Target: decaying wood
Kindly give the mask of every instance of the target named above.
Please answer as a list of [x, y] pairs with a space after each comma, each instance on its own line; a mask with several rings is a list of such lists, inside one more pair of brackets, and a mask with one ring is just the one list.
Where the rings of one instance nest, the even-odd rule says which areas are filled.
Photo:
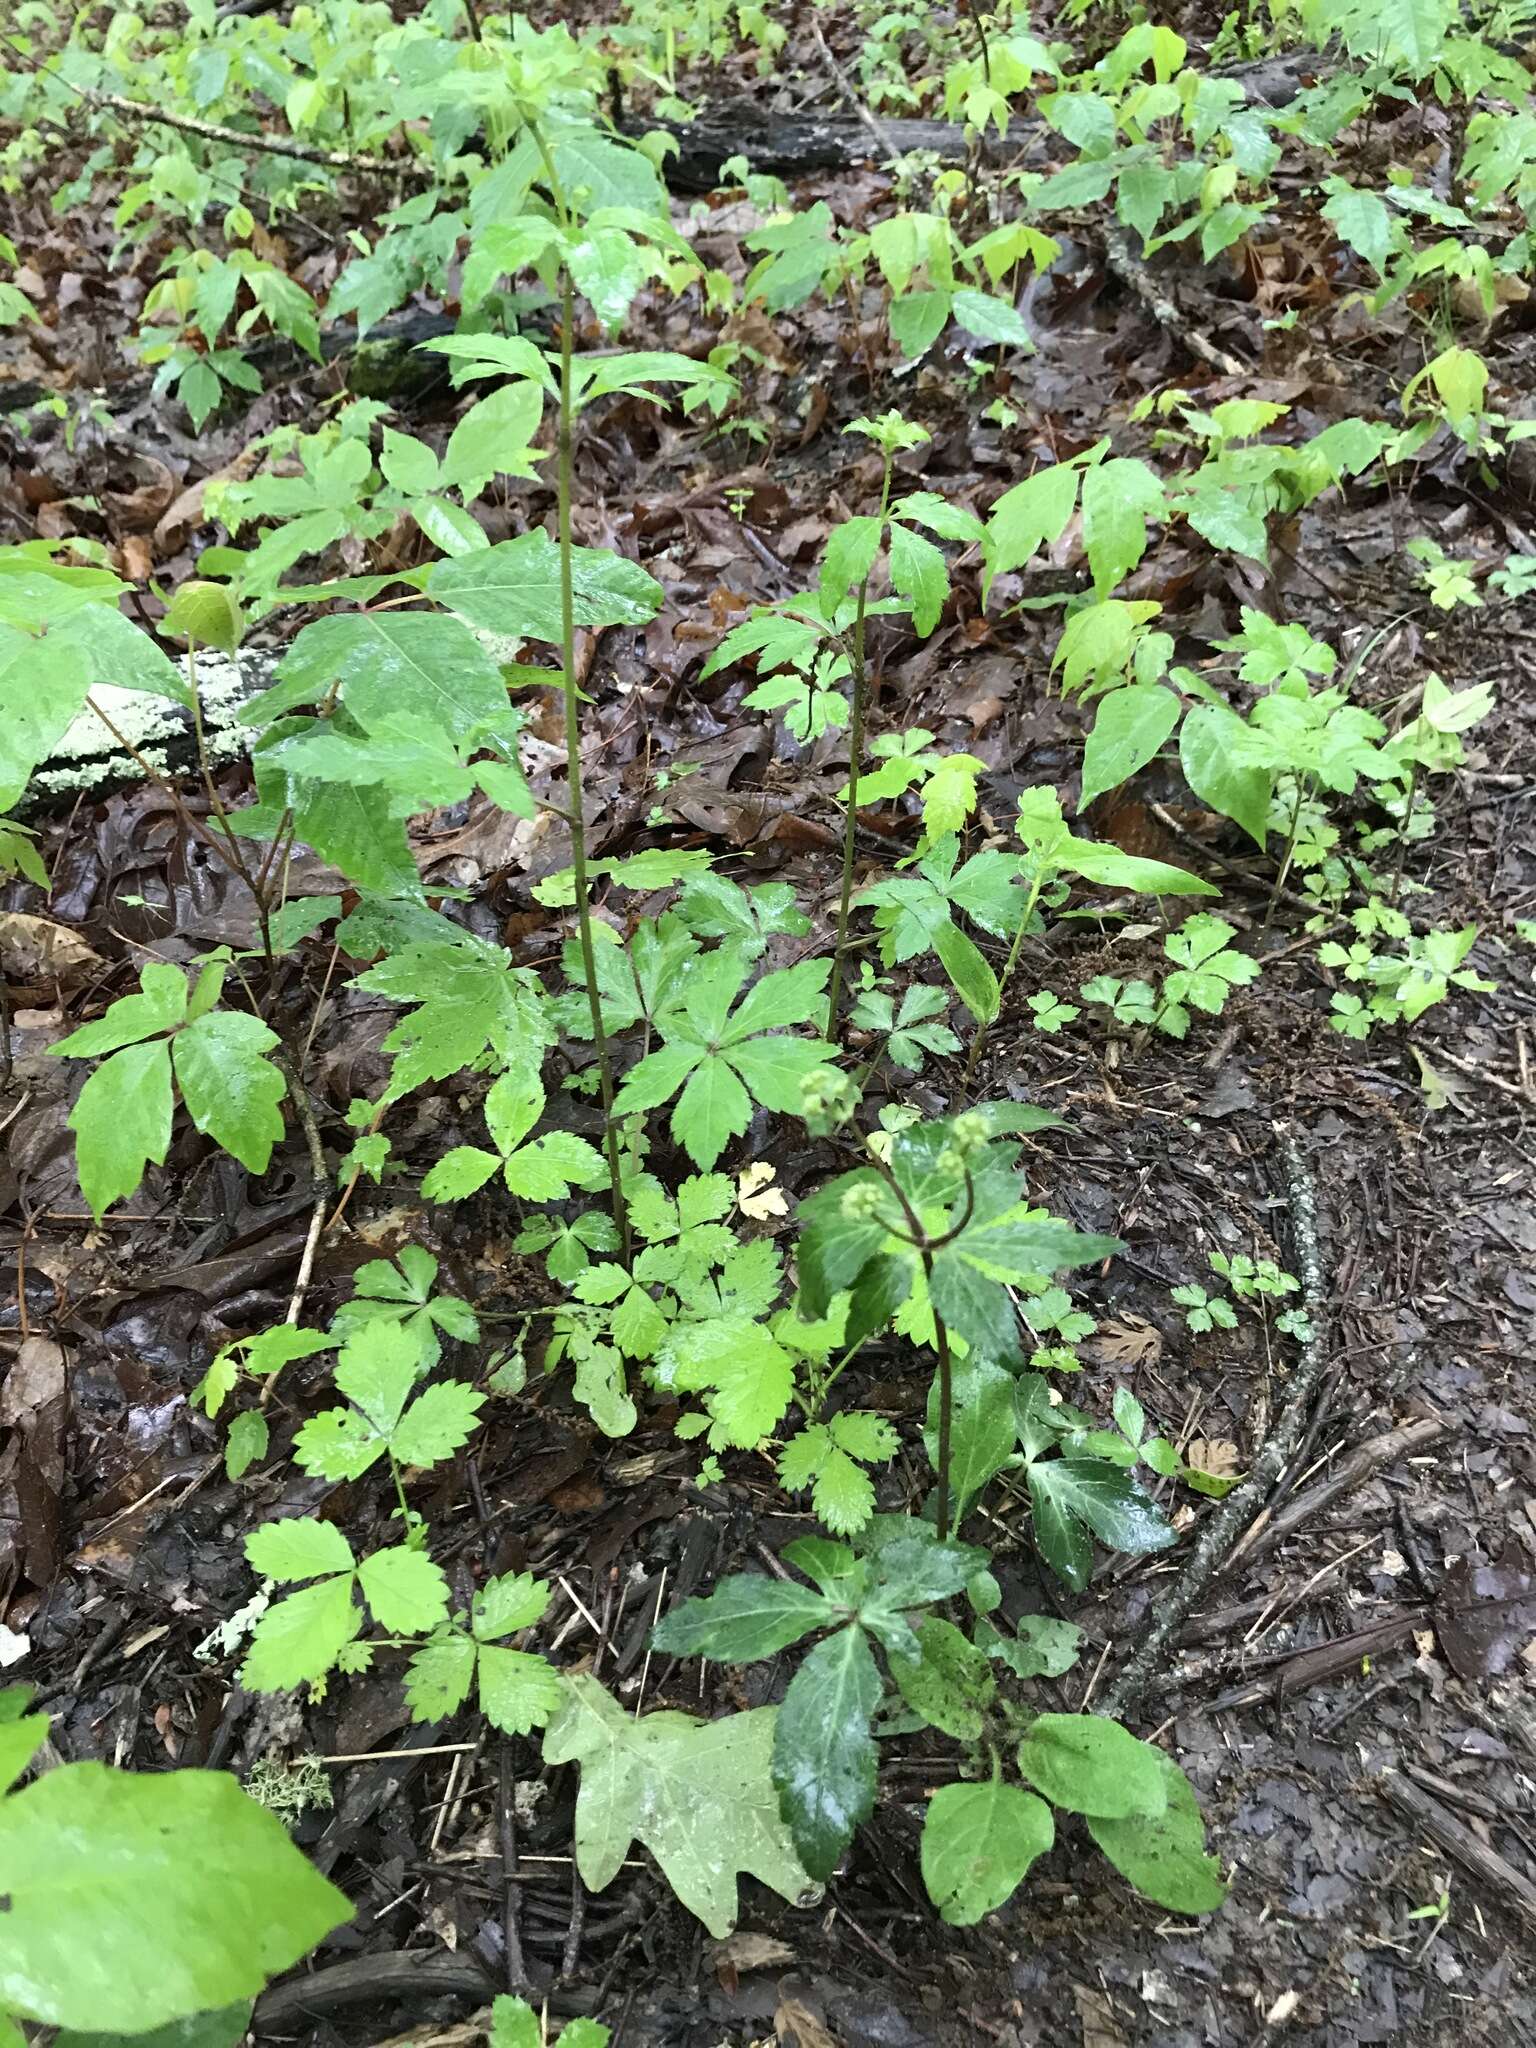
[[1279, 1702], [1312, 1686], [1360, 1671], [1362, 1661], [1395, 1646], [1415, 1630], [1430, 1626], [1430, 1612], [1425, 1606], [1404, 1609], [1367, 1627], [1273, 1660], [1265, 1659], [1270, 1668], [1210, 1701], [1210, 1713]]
[[1235, 1543], [1267, 1499], [1302, 1437], [1314, 1395], [1328, 1362], [1326, 1290], [1318, 1231], [1314, 1181], [1294, 1135], [1286, 1129], [1279, 1133], [1302, 1298], [1312, 1328], [1273, 1430], [1256, 1455], [1250, 1474], [1221, 1503], [1202, 1526], [1180, 1575], [1171, 1589], [1159, 1595], [1153, 1623], [1097, 1705], [1100, 1712], [1120, 1719], [1171, 1666], [1169, 1649], [1209, 1587], [1227, 1567]]
[[1396, 1772], [1386, 1772], [1375, 1781], [1378, 1794], [1397, 1813], [1414, 1824], [1466, 1870], [1530, 1922], [1536, 1923], [1536, 1885], [1421, 1787]]
[[1445, 1417], [1432, 1413], [1363, 1443], [1336, 1465], [1326, 1478], [1271, 1513], [1262, 1511], [1233, 1551], [1230, 1563], [1247, 1562], [1289, 1537], [1356, 1489], [1377, 1472], [1423, 1451], [1445, 1434], [1451, 1425]]

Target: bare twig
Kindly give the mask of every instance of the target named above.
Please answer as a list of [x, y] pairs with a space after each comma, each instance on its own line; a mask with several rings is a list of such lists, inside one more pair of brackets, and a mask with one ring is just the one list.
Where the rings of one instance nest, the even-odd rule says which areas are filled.
[[1445, 1434], [1450, 1425], [1445, 1416], [1427, 1416], [1365, 1442], [1334, 1468], [1327, 1478], [1272, 1513], [1266, 1507], [1231, 1551], [1227, 1569], [1272, 1547], [1351, 1492], [1379, 1470], [1427, 1448]]
[[841, 97], [872, 136], [883, 161], [895, 155], [890, 138], [854, 88], [826, 41], [819, 24], [813, 19], [810, 24], [812, 35], [824, 64]]
[[1282, 1129], [1278, 1134], [1290, 1202], [1293, 1239], [1311, 1331], [1273, 1430], [1255, 1457], [1252, 1470], [1203, 1525], [1179, 1579], [1170, 1592], [1160, 1597], [1152, 1625], [1103, 1697], [1098, 1711], [1119, 1719], [1169, 1667], [1167, 1651], [1207, 1589], [1228, 1566], [1234, 1544], [1262, 1506], [1301, 1438], [1313, 1396], [1327, 1364], [1326, 1301], [1313, 1178], [1292, 1132]]
[[515, 1785], [511, 1764], [510, 1744], [504, 1740], [500, 1746], [498, 1763], [499, 1779], [498, 1812], [503, 1883], [503, 1930], [506, 1955], [506, 1989], [513, 1994], [523, 1990], [529, 1982], [521, 1939], [521, 1889], [516, 1834]]
[[1386, 1772], [1376, 1782], [1376, 1789], [1385, 1802], [1403, 1817], [1412, 1822], [1467, 1870], [1528, 1920], [1536, 1923], [1536, 1888], [1524, 1874], [1482, 1840], [1419, 1785], [1408, 1781], [1398, 1772]]
[[128, 120], [161, 125], [222, 145], [286, 157], [344, 172], [410, 177], [429, 181], [437, 175], [432, 166], [411, 158], [395, 160], [356, 155], [305, 144], [290, 138], [244, 132], [196, 118], [168, 113], [163, 108], [114, 94], [78, 88], [81, 99], [93, 109], [114, 111]]

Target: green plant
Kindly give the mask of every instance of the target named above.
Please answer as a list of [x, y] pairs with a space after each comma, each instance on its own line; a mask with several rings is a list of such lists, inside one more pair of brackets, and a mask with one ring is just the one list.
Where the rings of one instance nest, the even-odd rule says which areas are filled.
[[557, 2037], [548, 2034], [540, 2017], [523, 1998], [500, 1993], [492, 2000], [490, 2029], [486, 2037], [486, 2048], [549, 2048], [557, 2038], [561, 2048], [607, 2048], [612, 2030], [593, 2019], [580, 2017], [566, 2021]]
[[215, 958], [204, 968], [191, 992], [180, 968], [151, 963], [140, 973], [140, 993], [116, 1001], [100, 1021], [83, 1027], [51, 1049], [64, 1059], [109, 1056], [90, 1074], [71, 1111], [82, 1191], [98, 1220], [111, 1203], [137, 1189], [148, 1163], [164, 1164], [170, 1146], [174, 1098], [178, 1095], [195, 1125], [255, 1174], [264, 1172], [285, 1125], [277, 1107], [288, 1091], [284, 1075], [268, 1056], [278, 1045], [277, 1034], [252, 1014], [217, 1008], [228, 970], [227, 959]]
[[889, 1686], [909, 1722], [934, 1728], [959, 1743], [979, 1783], [951, 1786], [930, 1803], [924, 1826], [921, 1867], [930, 1896], [950, 1924], [970, 1924], [1004, 1903], [1056, 1837], [1053, 1808], [1082, 1817], [1099, 1848], [1137, 1886], [1175, 1911], [1210, 1911], [1225, 1894], [1188, 1783], [1167, 1758], [1114, 1723], [1091, 1715], [1034, 1714], [998, 1680], [989, 1648], [1006, 1643], [991, 1629], [980, 1645], [954, 1623], [926, 1609], [965, 1592], [982, 1609], [990, 1602], [984, 1553], [900, 1518], [877, 1518], [857, 1550], [819, 1538], [800, 1539], [785, 1555], [812, 1583], [738, 1575], [672, 1613], [653, 1634], [658, 1649], [734, 1663], [772, 1656], [813, 1634], [820, 1638], [795, 1670], [773, 1733], [772, 1771], [798, 1854], [812, 1877], [829, 1878], [857, 1828], [873, 1809], [880, 1758], [874, 1724]]
[[1236, 1312], [1225, 1298], [1219, 1295], [1213, 1297], [1199, 1283], [1189, 1283], [1172, 1288], [1170, 1299], [1183, 1309], [1185, 1323], [1190, 1331], [1197, 1334], [1208, 1332], [1215, 1328], [1231, 1329], [1237, 1326]]
[[49, 1734], [47, 1715], [28, 1712], [32, 1689], [12, 1686], [0, 1694], [0, 1880], [6, 1902], [6, 1936], [0, 1954], [0, 2036], [19, 2045], [17, 2018], [59, 2027], [63, 2048], [108, 2034], [140, 2034], [197, 2016], [227, 2028], [220, 2038], [232, 2043], [245, 2031], [251, 1999], [352, 1914], [346, 1899], [296, 1850], [282, 1824], [225, 1773], [184, 1769], [141, 1776], [90, 1762], [57, 1766], [16, 1787]]
[[[961, 1777], [930, 1800], [920, 1860], [937, 1911], [961, 1925], [1002, 1903], [1074, 1809], [1118, 1868], [1171, 1910], [1208, 1910], [1222, 1894], [1185, 1779], [1111, 1722], [1045, 1713], [1026, 1688], [1071, 1668], [1078, 1631], [1042, 1614], [1005, 1628], [983, 1530], [1012, 1525], [1069, 1593], [1088, 1585], [1098, 1545], [1136, 1556], [1174, 1542], [1151, 1479], [1219, 1497], [1236, 1460], [1158, 1433], [1124, 1385], [1107, 1421], [1059, 1394], [1095, 1327], [1094, 1269], [1118, 1250], [1037, 1206], [1021, 1169], [1054, 1120], [1027, 1104], [975, 1107], [969, 1090], [1030, 938], [1052, 955], [1015, 1014], [1070, 1060], [1080, 1006], [1179, 1039], [1260, 971], [1223, 915], [1125, 933], [1140, 974], [1077, 976], [1072, 918], [1103, 932], [1133, 897], [1216, 896], [1199, 877], [1082, 835], [1086, 808], [1175, 756], [1194, 798], [1276, 856], [1271, 918], [1304, 891], [1341, 1034], [1358, 1038], [1482, 982], [1468, 964], [1477, 932], [1416, 929], [1405, 851], [1434, 830], [1431, 778], [1455, 769], [1491, 691], [1360, 689], [1366, 663], [1251, 605], [1222, 642], [1187, 597], [1225, 605], [1334, 491], [1495, 465], [1526, 429], [1497, 411], [1499, 351], [1455, 336], [1522, 283], [1536, 203], [1536, 137], [1517, 66], [1443, 0], [1380, 21], [1352, 0], [1317, 0], [1223, 29], [1224, 50], [1316, 36], [1318, 81], [1283, 109], [1260, 106], [1166, 25], [1063, 12], [1049, 47], [1004, 15], [871, 8], [854, 72], [884, 104], [942, 105], [972, 131], [966, 166], [909, 157], [851, 224], [737, 161], [723, 170], [752, 261], [744, 280], [706, 266], [661, 184], [664, 136], [633, 143], [598, 112], [611, 85], [686, 119], [695, 61], [771, 64], [786, 32], [761, 9], [714, 0], [555, 29], [445, 0], [395, 21], [359, 0], [222, 20], [200, 0], [181, 19], [81, 16], [37, 69], [0, 79], [0, 181], [19, 191], [50, 127], [87, 137], [58, 199], [108, 198], [124, 250], [152, 284], [135, 347], [202, 424], [255, 388], [276, 333], [312, 360], [406, 304], [458, 310], [414, 366], [451, 377], [459, 418], [419, 432], [388, 340], [345, 353], [352, 394], [249, 444], [259, 469], [208, 489], [229, 536], [172, 592], [159, 643], [135, 624], [104, 544], [80, 539], [0, 551], [0, 809], [106, 682], [164, 695], [200, 721], [206, 648], [235, 654], [249, 620], [288, 614], [275, 686], [246, 708], [254, 802], [200, 766], [203, 804], [162, 778], [167, 813], [250, 891], [256, 939], [189, 976], [162, 963], [56, 1051], [100, 1060], [76, 1103], [79, 1172], [94, 1214], [137, 1189], [147, 1164], [211, 1141], [260, 1176], [287, 1126], [304, 1138], [318, 1201], [311, 1249], [330, 1243], [361, 1179], [384, 1176], [543, 1265], [509, 1315], [470, 1307], [421, 1244], [366, 1262], [327, 1330], [306, 1326], [307, 1262], [287, 1322], [222, 1344], [194, 1395], [205, 1419], [227, 1419], [226, 1474], [347, 1488], [396, 1526], [353, 1547], [334, 1496], [249, 1534], [260, 1591], [204, 1644], [256, 1689], [323, 1687], [392, 1658], [417, 1721], [472, 1715], [581, 1771], [572, 1842], [582, 1880], [605, 1886], [638, 1840], [712, 1932], [728, 1928], [744, 1869], [797, 1900], [830, 1872], [875, 1797], [881, 1745], [923, 1726], [951, 1739]], [[718, 457], [801, 419], [811, 443], [833, 376], [782, 408], [795, 311], [814, 311], [875, 389], [900, 376], [928, 426], [890, 409], [847, 423], [878, 459], [837, 465], [820, 574], [758, 584], [777, 596], [720, 637], [703, 672], [748, 668], [746, 706], [848, 764], [837, 874], [742, 883], [664, 795], [698, 756], [637, 769], [638, 804], [592, 846], [588, 699], [610, 685], [579, 636], [650, 626], [691, 567], [670, 544], [652, 567], [575, 541], [583, 438], [680, 436], [755, 554], [752, 496]], [[665, 1403], [700, 1487], [754, 1472], [825, 1529], [784, 1553], [792, 1578], [734, 1578], [662, 1622], [657, 1647], [737, 1662], [807, 1644], [783, 1704], [720, 1717], [640, 1715], [538, 1652], [548, 1590], [527, 1572], [450, 1585], [443, 1502], [452, 1468], [552, 1374], [611, 1438]], [[1018, 280], [1057, 261], [1052, 214], [1086, 215], [1120, 284], [1161, 289], [1132, 246], [1240, 262], [1275, 303], [1254, 230], [1305, 186], [1308, 236], [1363, 320], [1394, 306], [1432, 336], [1391, 420], [1349, 416], [1305, 439], [1285, 401], [1159, 388], [1028, 475], [1046, 420], [1007, 356], [1031, 345]], [[1074, 831], [1056, 788], [1026, 788], [1006, 843], [994, 813], [1018, 786], [988, 739], [947, 747], [898, 696], [916, 641], [935, 667], [1016, 633], [1013, 605], [1060, 615], [1050, 674], [1089, 717]], [[463, 803], [502, 810], [542, 845], [531, 894], [560, 943], [525, 966], [417, 858], [423, 814]], [[293, 967], [323, 931], [324, 987], [392, 1007], [381, 1079], [342, 1112], [315, 1081]], [[1294, 1284], [1269, 1261], [1232, 1252], [1173, 1297], [1195, 1334], [1233, 1328], [1245, 1307], [1304, 1343]], [[1373, 189], [1371, 119], [1414, 100], [1446, 110], [1448, 196], [1395, 165]], [[881, 1515], [904, 1431], [868, 1381], [921, 1373], [931, 1497], [912, 1515]], [[995, 145], [1022, 115], [1058, 138], [1059, 170], [1005, 169]], [[1434, 610], [1475, 601], [1466, 567], [1410, 533]], [[561, 714], [564, 778], [529, 788], [544, 695]], [[880, 805], [903, 854], [859, 874], [857, 822]], [[49, 879], [23, 827], [0, 819], [0, 857], [39, 887]], [[929, 1119], [876, 1084], [923, 1070], [950, 1113]], [[337, 871], [324, 899], [285, 900], [296, 849]], [[275, 239], [285, 221], [337, 246], [294, 276]], [[529, 2010], [498, 2001], [496, 2048], [535, 2048]], [[685, 333], [691, 354], [621, 346], [632, 310], [649, 333]], [[977, 415], [1000, 430], [962, 481], [953, 454]], [[1519, 556], [1487, 577], [1487, 611], [1530, 581]], [[1317, 343], [1303, 296], [1265, 329]], [[973, 512], [996, 455], [1024, 479]], [[73, 447], [81, 404], [34, 407]], [[952, 998], [973, 1020], [962, 1067]]]

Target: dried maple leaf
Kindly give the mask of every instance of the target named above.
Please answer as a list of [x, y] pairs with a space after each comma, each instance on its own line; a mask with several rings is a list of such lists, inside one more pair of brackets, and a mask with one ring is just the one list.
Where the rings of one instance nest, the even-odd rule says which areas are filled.
[[1232, 1478], [1242, 1470], [1239, 1449], [1233, 1440], [1195, 1438], [1189, 1442], [1184, 1453], [1187, 1464], [1194, 1470], [1219, 1478]]
[[1101, 1322], [1094, 1340], [1095, 1349], [1110, 1363], [1128, 1368], [1155, 1364], [1162, 1354], [1163, 1342], [1161, 1334], [1143, 1318], [1131, 1313]]

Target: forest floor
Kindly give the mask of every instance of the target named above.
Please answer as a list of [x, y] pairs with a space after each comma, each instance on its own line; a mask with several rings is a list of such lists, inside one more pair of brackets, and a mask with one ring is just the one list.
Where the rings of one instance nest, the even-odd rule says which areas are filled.
[[[1500, 702], [1441, 793], [1436, 835], [1410, 857], [1426, 913], [1503, 941], [1492, 992], [1457, 992], [1413, 1029], [1354, 1045], [1328, 1027], [1329, 989], [1289, 902], [1267, 923], [1269, 867], [1152, 774], [1097, 807], [1098, 836], [1212, 874], [1264, 975], [1181, 1043], [1033, 1032], [1023, 995], [1155, 957], [1161, 930], [1063, 922], [1033, 953], [990, 1040], [978, 1095], [1044, 1103], [1067, 1121], [1031, 1147], [1031, 1186], [1059, 1213], [1130, 1246], [1086, 1287], [1085, 1406], [1129, 1384], [1154, 1426], [1247, 1468], [1285, 1387], [1256, 1324], [1192, 1337], [1168, 1295], [1223, 1248], [1295, 1261], [1278, 1133], [1296, 1134], [1320, 1192], [1330, 1370], [1275, 1519], [1218, 1581], [1137, 1715], [1142, 1733], [1168, 1726], [1234, 1877], [1230, 1903], [1198, 1925], [1170, 1917], [1058, 1850], [1005, 1910], [974, 1930], [940, 1929], [916, 1870], [922, 1801], [947, 1771], [914, 1746], [823, 1903], [795, 1910], [746, 1881], [740, 1932], [712, 1944], [643, 1860], [587, 1900], [570, 1864], [571, 1773], [541, 1769], [535, 1742], [412, 1726], [394, 1677], [351, 1677], [303, 1712], [244, 1695], [208, 1635], [252, 1594], [242, 1534], [323, 1491], [299, 1474], [232, 1485], [190, 1392], [218, 1345], [285, 1313], [313, 1199], [299, 1135], [261, 1187], [190, 1133], [99, 1230], [84, 1215], [65, 1121], [77, 1079], [46, 1048], [128, 982], [127, 964], [251, 943], [251, 904], [150, 783], [90, 794], [40, 820], [52, 895], [16, 883], [0, 901], [10, 1040], [0, 1084], [0, 1256], [12, 1284], [0, 1317], [0, 1646], [41, 1689], [60, 1755], [148, 1767], [211, 1763], [319, 1784], [295, 1835], [359, 1912], [257, 2010], [260, 2038], [323, 2044], [442, 2041], [504, 1981], [508, 1911], [557, 2011], [600, 2011], [626, 2048], [1138, 2045], [1536, 2042], [1536, 1506], [1530, 1364], [1536, 1321], [1536, 985], [1513, 921], [1536, 916], [1536, 602], [1436, 612], [1402, 544], [1427, 532], [1462, 559], [1535, 552], [1530, 468], [1491, 481], [1445, 456], [1380, 489], [1333, 493], [1276, 535], [1270, 574], [1163, 540], [1126, 594], [1161, 599], [1196, 653], [1230, 634], [1242, 603], [1299, 621], [1363, 662], [1357, 700], [1384, 707], [1431, 667], [1454, 687], [1492, 681]], [[805, 749], [740, 703], [750, 678], [697, 679], [706, 652], [744, 606], [804, 586], [830, 522], [868, 505], [880, 467], [824, 423], [900, 403], [934, 434], [902, 461], [910, 482], [980, 508], [1037, 462], [1110, 433], [1135, 453], [1134, 401], [1166, 385], [1288, 402], [1297, 439], [1346, 416], [1377, 417], [1423, 353], [1408, 312], [1365, 326], [1336, 306], [1299, 219], [1211, 279], [1169, 273], [1185, 321], [1254, 367], [1219, 380], [1108, 269], [1089, 231], [1024, 300], [1039, 351], [1012, 383], [1021, 429], [981, 423], [957, 352], [895, 377], [871, 295], [858, 336], [844, 307], [757, 321], [759, 450], [620, 402], [579, 445], [577, 538], [639, 555], [669, 589], [657, 619], [589, 644], [588, 831], [598, 854], [656, 843], [730, 851], [738, 877], [792, 879], [824, 929], [836, 910], [840, 736]], [[785, 1677], [773, 1664], [699, 1680], [645, 1649], [657, 1613], [799, 1532], [763, 1463], [739, 1454], [702, 1490], [661, 1409], [621, 1443], [597, 1436], [557, 1375], [495, 1410], [469, 1473], [449, 1468], [433, 1513], [460, 1568], [533, 1569], [557, 1586], [546, 1644], [559, 1661], [587, 1659], [635, 1707], [761, 1704]], [[339, 388], [339, 365], [291, 380], [194, 438], [139, 392], [119, 411], [102, 357], [132, 290], [105, 270], [110, 240], [15, 200], [3, 225], [43, 283], [46, 360], [5, 366], [106, 397], [75, 437], [6, 434], [0, 508], [9, 539], [65, 531], [83, 497], [123, 558], [174, 582], [210, 536], [195, 486]], [[927, 643], [876, 638], [878, 728], [920, 725], [987, 762], [980, 830], [1004, 832], [1020, 787], [1073, 781], [1083, 718], [1050, 687], [1048, 625], [961, 569], [957, 602]], [[419, 1242], [493, 1331], [549, 1288], [494, 1199], [424, 1207], [404, 1180], [358, 1191], [314, 1268], [306, 1317], [324, 1321], [364, 1260]], [[560, 833], [472, 805], [419, 820], [412, 838], [427, 884], [466, 892], [461, 915], [530, 964], [555, 955], [559, 922], [529, 892], [566, 858]], [[1183, 1556], [1104, 1563], [1084, 1597], [1063, 1597], [1005, 1502], [992, 1518], [1007, 1611], [1069, 1612], [1089, 1638], [1080, 1670], [1045, 1692], [1070, 1709], [1141, 1633]], [[312, 1024], [308, 1077], [327, 1146], [345, 1149], [344, 1108], [382, 1080], [389, 1008], [359, 993], [324, 947], [303, 956], [283, 1001]], [[893, 1346], [868, 1351], [861, 1397], [916, 1435], [921, 1388]], [[410, 1104], [395, 1156], [427, 1165], [467, 1116], [452, 1086]], [[1529, 392], [1536, 327], [1520, 310], [1479, 342], [1500, 386]], [[889, 184], [874, 167], [810, 180], [797, 193], [855, 221]], [[882, 812], [859, 841], [866, 879], [909, 851], [917, 820]], [[741, 219], [721, 200], [690, 230], [713, 261], [739, 266]], [[834, 99], [813, 53], [773, 84], [780, 105]], [[955, 1104], [959, 1063], [936, 1063], [904, 1095], [930, 1111]], [[764, 1151], [791, 1199], [820, 1169], [814, 1147]], [[525, 485], [488, 516], [514, 531], [548, 511], [541, 485]], [[327, 1510], [365, 1535], [379, 1498], [363, 1485]], [[900, 1459], [883, 1483], [893, 1507], [921, 1495], [918, 1461]], [[418, 433], [452, 417], [446, 388], [412, 403]], [[1385, 1441], [1393, 1451], [1342, 1492], [1329, 1479]], [[306, 1412], [302, 1367], [275, 1412], [290, 1429]], [[669, 311], [646, 340], [687, 348], [683, 313]], [[554, 697], [533, 730], [555, 760]], [[318, 283], [330, 253], [293, 248]]]

